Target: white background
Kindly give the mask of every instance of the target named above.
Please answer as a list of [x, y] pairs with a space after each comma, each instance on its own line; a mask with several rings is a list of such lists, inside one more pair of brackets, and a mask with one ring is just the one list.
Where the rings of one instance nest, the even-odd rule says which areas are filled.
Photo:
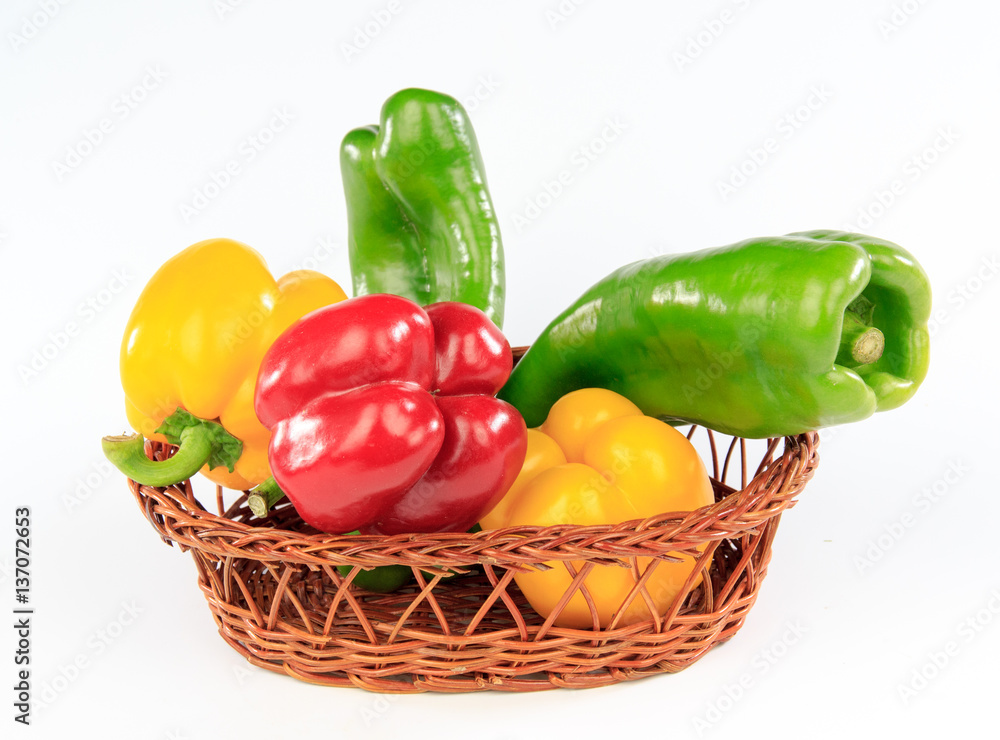
[[[0, 269], [5, 285], [3, 416], [4, 507], [0, 522], [0, 605], [13, 607], [13, 508], [32, 508], [33, 688], [49, 700], [19, 732], [39, 737], [218, 738], [280, 733], [281, 737], [429, 737], [470, 733], [494, 740], [583, 731], [656, 737], [962, 735], [994, 717], [1000, 614], [995, 524], [1000, 514], [993, 464], [997, 442], [997, 243], [1000, 5], [984, 0], [905, 0], [649, 2], [440, 2], [405, 0], [346, 3], [189, 0], [157, 3], [6, 0], [0, 13]], [[933, 361], [925, 386], [905, 408], [824, 434], [819, 472], [782, 524], [760, 598], [739, 635], [681, 674], [583, 692], [385, 697], [354, 690], [318, 688], [247, 666], [217, 635], [188, 556], [161, 544], [128, 493], [121, 475], [103, 469], [98, 438], [126, 427], [116, 361], [125, 320], [145, 281], [167, 256], [214, 235], [236, 238], [260, 250], [275, 273], [312, 263], [347, 287], [346, 218], [338, 165], [339, 138], [351, 127], [374, 122], [384, 97], [408, 85], [444, 90], [467, 102], [485, 159], [508, 257], [508, 337], [523, 345], [590, 284], [626, 261], [803, 229], [851, 227], [898, 242], [918, 256], [934, 284]], [[233, 159], [240, 174], [193, 216], [181, 211]], [[14, 631], [0, 628], [0, 687], [14, 682]], [[292, 118], [251, 161], [246, 142], [277, 122], [275, 109]], [[13, 738], [13, 692], [4, 688], [0, 734]], [[542, 195], [564, 170], [570, 181], [554, 199]], [[111, 124], [98, 143], [88, 143], [104, 118]]]

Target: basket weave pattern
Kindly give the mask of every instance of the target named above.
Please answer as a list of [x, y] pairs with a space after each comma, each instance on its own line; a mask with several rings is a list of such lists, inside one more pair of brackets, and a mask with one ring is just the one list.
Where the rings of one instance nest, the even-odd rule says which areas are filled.
[[[816, 432], [770, 441], [759, 464], [747, 459], [746, 441], [736, 438], [721, 443], [720, 436], [707, 430], [716, 503], [693, 512], [669, 513], [643, 520], [604, 526], [515, 527], [474, 533], [397, 535], [392, 537], [332, 536], [308, 529], [285, 499], [261, 521], [248, 510], [245, 495], [225, 510], [220, 489], [214, 514], [196, 500], [190, 482], [161, 489], [128, 482], [141, 510], [163, 539], [193, 553], [202, 590], [223, 638], [252, 664], [316, 684], [359, 687], [380, 692], [507, 690], [516, 691], [599, 686], [685, 668], [740, 629], [764, 579], [779, 518], [812, 476], [818, 461]], [[592, 604], [584, 579], [592, 568], [609, 564], [630, 568], [635, 584], [625, 606], [635, 598], [652, 603], [644, 585], [656, 564], [683, 553], [698, 557], [698, 566], [666, 614], [640, 623], [587, 630], [563, 628], [552, 624], [561, 606], [546, 620], [533, 611], [512, 578], [519, 569], [566, 567], [574, 580], [560, 604], [565, 604], [578, 588]], [[382, 565], [410, 565], [416, 581], [394, 594], [373, 594], [350, 584], [361, 569]], [[152, 442], [146, 451], [157, 460], [168, 456], [173, 448]], [[654, 558], [643, 571], [638, 558]], [[342, 565], [354, 566], [346, 576], [337, 571]], [[461, 577], [444, 578], [450, 572], [465, 573]], [[738, 478], [738, 489], [725, 481]]]

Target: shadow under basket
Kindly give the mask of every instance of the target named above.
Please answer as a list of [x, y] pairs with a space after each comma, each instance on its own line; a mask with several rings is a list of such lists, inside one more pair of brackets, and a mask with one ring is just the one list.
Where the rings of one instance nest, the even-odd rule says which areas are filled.
[[[748, 459], [748, 442], [692, 427], [687, 436], [701, 448], [712, 472], [716, 503], [694, 511], [605, 526], [514, 527], [468, 534], [419, 534], [382, 537], [321, 534], [303, 524], [286, 498], [261, 520], [246, 507], [246, 494], [225, 510], [221, 490], [217, 491], [217, 513], [208, 512], [195, 497], [189, 481], [163, 489], [128, 482], [138, 504], [163, 539], [193, 553], [202, 590], [223, 638], [252, 664], [315, 684], [358, 687], [379, 692], [533, 691], [559, 687], [588, 688], [681, 670], [739, 631], [764, 579], [779, 518], [811, 477], [818, 462], [816, 432], [751, 443], [765, 447], [762, 458]], [[629, 568], [635, 584], [623, 607], [637, 598], [651, 604], [645, 585], [651, 568], [680, 554], [697, 556], [697, 566], [666, 613], [636, 624], [589, 629], [561, 628], [533, 611], [513, 580], [519, 569], [565, 567], [573, 578], [562, 604], [578, 589], [594, 610], [584, 578], [593, 568], [611, 565]], [[360, 569], [382, 565], [408, 565], [415, 575], [412, 584], [392, 594], [371, 593], [351, 584]], [[173, 453], [168, 445], [148, 443], [147, 452], [157, 460]], [[343, 576], [337, 566], [354, 566]]]

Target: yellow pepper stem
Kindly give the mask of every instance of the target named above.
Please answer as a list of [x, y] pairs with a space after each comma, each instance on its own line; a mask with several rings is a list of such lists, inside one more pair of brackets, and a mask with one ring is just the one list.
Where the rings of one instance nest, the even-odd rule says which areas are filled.
[[160, 487], [172, 485], [191, 477], [207, 464], [211, 468], [226, 466], [231, 473], [242, 451], [242, 443], [226, 431], [216, 422], [195, 417], [183, 409], [178, 408], [172, 415], [166, 418], [156, 432], [165, 436], [170, 443], [178, 446], [175, 452], [168, 460], [158, 461], [150, 460], [144, 453], [144, 438], [140, 434], [107, 436], [102, 439], [102, 449], [108, 460], [123, 473], [140, 484]]
[[102, 448], [107, 459], [125, 475], [141, 484], [159, 487], [168, 486], [190, 478], [207, 462], [212, 450], [212, 445], [208, 435], [198, 432], [195, 427], [182, 433], [182, 443], [175, 454], [167, 460], [158, 462], [149, 459], [144, 452], [144, 438], [139, 434], [102, 437]]

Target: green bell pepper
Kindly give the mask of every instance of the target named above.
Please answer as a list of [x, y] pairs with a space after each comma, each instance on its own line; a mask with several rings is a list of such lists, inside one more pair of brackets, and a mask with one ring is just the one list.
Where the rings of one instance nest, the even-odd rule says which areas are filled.
[[418, 89], [405, 89], [390, 97], [382, 107], [380, 125], [350, 130], [341, 144], [341, 169], [347, 205], [349, 254], [355, 295], [392, 292], [424, 305], [440, 301], [460, 301], [481, 308], [498, 326], [502, 326], [504, 302], [504, 261], [498, 219], [490, 196], [478, 144], [467, 113], [458, 101], [444, 94]]
[[898, 407], [915, 393], [928, 369], [931, 296], [928, 277], [911, 254], [891, 242], [841, 231], [810, 231], [780, 237], [751, 239], [726, 247], [644, 260], [621, 268], [593, 286], [547, 328], [519, 362], [499, 396], [516, 406], [530, 428], [541, 424], [553, 403], [567, 392], [584, 387], [604, 387], [625, 395], [647, 414], [675, 422], [694, 422], [727, 434], [751, 438], [778, 437], [864, 419], [873, 413]]
[[[369, 570], [360, 570], [352, 581], [353, 585], [375, 593], [393, 593], [409, 583], [413, 578], [412, 568], [400, 565], [389, 565], [387, 566], [379, 566]], [[354, 567], [346, 565], [336, 566], [341, 576], [347, 577]]]

